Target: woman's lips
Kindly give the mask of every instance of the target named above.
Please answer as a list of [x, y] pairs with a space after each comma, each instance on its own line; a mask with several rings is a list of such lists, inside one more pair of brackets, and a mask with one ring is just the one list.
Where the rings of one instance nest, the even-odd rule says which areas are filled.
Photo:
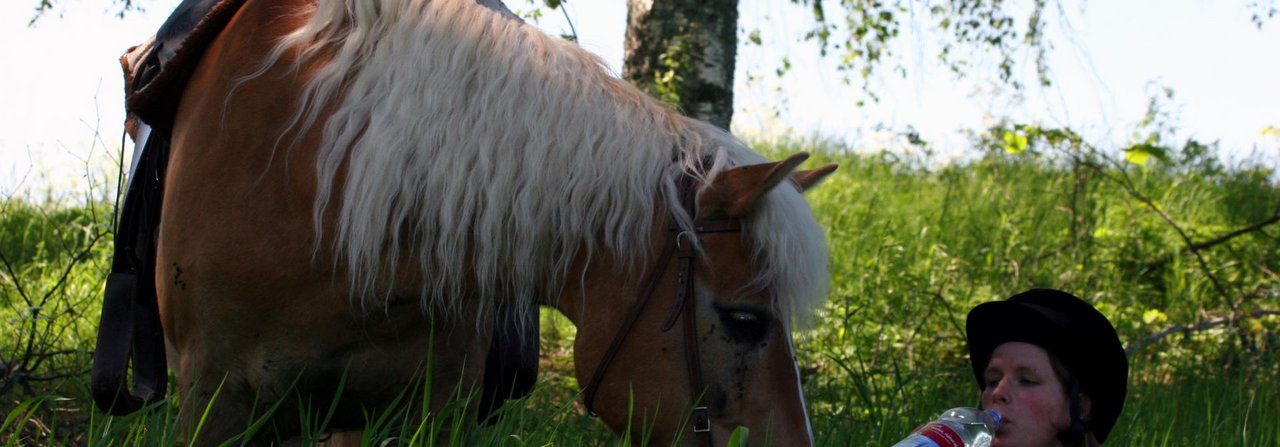
[[1002, 420], [999, 429], [994, 433], [991, 446], [994, 447], [1000, 447], [1004, 446], [1003, 437], [1005, 434], [1008, 421], [1006, 420]]

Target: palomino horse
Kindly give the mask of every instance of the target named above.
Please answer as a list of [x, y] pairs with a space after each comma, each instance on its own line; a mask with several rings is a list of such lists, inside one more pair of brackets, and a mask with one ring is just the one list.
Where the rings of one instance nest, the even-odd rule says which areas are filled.
[[587, 406], [615, 431], [651, 429], [654, 443], [723, 444], [735, 426], [748, 426], [753, 443], [813, 444], [790, 337], [793, 321], [823, 301], [828, 280], [825, 237], [800, 194], [836, 168], [794, 171], [803, 154], [770, 164], [723, 131], [681, 115], [607, 73], [599, 60], [572, 43], [551, 37], [472, 0], [248, 0], [202, 58], [177, 108], [158, 241], [156, 281], [165, 336], [176, 357], [184, 421], [204, 420], [194, 442], [217, 443], [243, 432], [261, 406], [278, 404], [271, 436], [292, 437], [300, 428], [298, 401], [333, 409], [331, 428], [355, 428], [429, 372], [432, 409], [439, 409], [457, 387], [476, 383], [483, 375], [496, 302], [534, 313], [538, 305], [554, 306], [576, 325], [575, 364]]

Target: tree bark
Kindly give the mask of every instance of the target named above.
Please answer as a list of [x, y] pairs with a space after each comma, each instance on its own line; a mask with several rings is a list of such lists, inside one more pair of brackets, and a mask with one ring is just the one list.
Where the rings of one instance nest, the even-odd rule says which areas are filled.
[[733, 82], [737, 41], [738, 0], [628, 0], [628, 25], [626, 34], [623, 78], [652, 94], [679, 107], [686, 114], [727, 129], [733, 115]]

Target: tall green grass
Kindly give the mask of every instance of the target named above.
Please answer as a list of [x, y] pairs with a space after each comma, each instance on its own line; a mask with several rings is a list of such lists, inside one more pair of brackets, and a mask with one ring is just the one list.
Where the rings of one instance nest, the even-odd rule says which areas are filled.
[[[1275, 434], [1242, 438], [1232, 433], [1246, 417], [1219, 411], [1198, 416], [1190, 407], [1249, 410], [1255, 420], [1280, 421], [1280, 403], [1243, 394], [1243, 386], [1276, 388], [1279, 317], [1261, 311], [1280, 311], [1280, 224], [1280, 190], [1269, 168], [1244, 165], [1226, 169], [1205, 154], [1171, 154], [1142, 166], [1112, 159], [1082, 144], [1041, 144], [1040, 150], [1011, 155], [997, 146], [964, 163], [931, 167], [928, 159], [886, 153], [857, 155], [818, 141], [769, 148], [779, 154], [807, 149], [818, 153], [816, 163], [840, 161], [840, 171], [808, 196], [830, 237], [833, 282], [831, 301], [804, 338], [799, 354], [818, 438], [829, 445], [882, 445], [894, 442], [919, 423], [952, 406], [977, 404], [977, 396], [964, 345], [964, 317], [972, 306], [1037, 286], [1067, 289], [1092, 302], [1115, 323], [1123, 341], [1130, 346], [1134, 396], [1126, 415], [1145, 414], [1153, 417], [1122, 420], [1110, 445], [1151, 445], [1150, 432], [1169, 432], [1173, 444], [1271, 445]], [[1151, 336], [1175, 325], [1206, 327], [1163, 338]], [[1180, 390], [1180, 399], [1159, 398]], [[1202, 425], [1196, 416], [1216, 422]]]
[[[798, 358], [819, 445], [889, 445], [943, 409], [978, 401], [963, 341], [964, 316], [970, 307], [1033, 287], [1062, 287], [1094, 303], [1116, 324], [1123, 342], [1131, 345], [1131, 391], [1127, 406], [1107, 446], [1183, 445], [1273, 446], [1280, 442], [1280, 356], [1280, 319], [1269, 313], [1280, 309], [1280, 224], [1263, 224], [1280, 212], [1280, 187], [1268, 168], [1247, 165], [1224, 167], [1207, 154], [1184, 150], [1141, 166], [1111, 159], [1082, 144], [1059, 140], [1013, 155], [995, 145], [962, 162], [936, 167], [928, 157], [883, 153], [860, 153], [823, 141], [776, 142], [761, 150], [776, 155], [803, 150], [816, 154], [810, 165], [839, 161], [841, 170], [807, 197], [828, 233], [833, 280], [830, 301], [798, 336]], [[8, 263], [0, 278], [0, 363], [15, 364], [33, 331], [52, 354], [25, 375], [56, 380], [17, 380], [6, 370], [7, 391], [0, 395], [0, 445], [171, 445], [179, 441], [174, 401], [159, 404], [152, 411], [112, 418], [92, 410], [87, 391], [87, 369], [107, 253], [99, 238], [109, 218], [82, 205], [53, 207], [9, 200], [0, 207], [0, 247]], [[370, 414], [369, 442], [435, 439], [430, 433], [448, 428], [453, 445], [644, 445], [643, 439], [615, 439], [579, 406], [571, 354], [574, 332], [568, 321], [548, 311], [544, 313], [540, 383], [529, 398], [509, 404], [495, 425], [477, 428], [436, 426], [459, 418], [416, 421], [408, 414]], [[308, 441], [323, 436], [326, 408], [307, 408]], [[46, 297], [45, 305], [33, 306], [32, 297]]]

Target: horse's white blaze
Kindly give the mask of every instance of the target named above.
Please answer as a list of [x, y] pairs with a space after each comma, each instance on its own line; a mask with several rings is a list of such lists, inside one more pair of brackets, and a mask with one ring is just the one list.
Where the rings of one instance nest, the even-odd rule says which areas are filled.
[[[806, 438], [806, 445], [815, 445], [813, 432], [810, 418], [806, 411], [804, 414], [804, 422]], [[794, 368], [796, 381], [795, 385], [797, 390], [802, 390], [801, 378], [798, 366], [793, 361], [792, 368]], [[796, 355], [793, 341], [788, 336], [786, 343], [789, 356], [794, 359]], [[803, 410], [808, 408], [806, 400], [802, 392], [798, 392], [797, 396], [800, 401], [800, 406]]]
[[[295, 47], [306, 59], [328, 45], [335, 52], [309, 84], [291, 126], [301, 130], [323, 124], [324, 140], [318, 156], [318, 195], [314, 210], [317, 233], [335, 249], [362, 305], [377, 304], [389, 295], [390, 267], [415, 259], [426, 281], [418, 292], [427, 310], [455, 310], [463, 296], [528, 301], [557, 296], [575, 254], [606, 250], [636, 264], [646, 263], [654, 207], [664, 202], [684, 225], [690, 221], [679, 208], [673, 179], [705, 154], [716, 158], [710, 178], [725, 167], [765, 161], [733, 137], [709, 125], [685, 118], [607, 72], [600, 60], [571, 42], [551, 37], [468, 0], [320, 0], [308, 24], [286, 37], [268, 58], [264, 68]], [[825, 238], [797, 189], [783, 186], [770, 193], [747, 225], [756, 250], [759, 278], [795, 309], [811, 309], [825, 297], [827, 274]], [[339, 207], [334, 228], [324, 228], [320, 218], [329, 206]], [[324, 106], [337, 106], [332, 117], [317, 123]], [[341, 184], [336, 184], [340, 167], [347, 171]]]

